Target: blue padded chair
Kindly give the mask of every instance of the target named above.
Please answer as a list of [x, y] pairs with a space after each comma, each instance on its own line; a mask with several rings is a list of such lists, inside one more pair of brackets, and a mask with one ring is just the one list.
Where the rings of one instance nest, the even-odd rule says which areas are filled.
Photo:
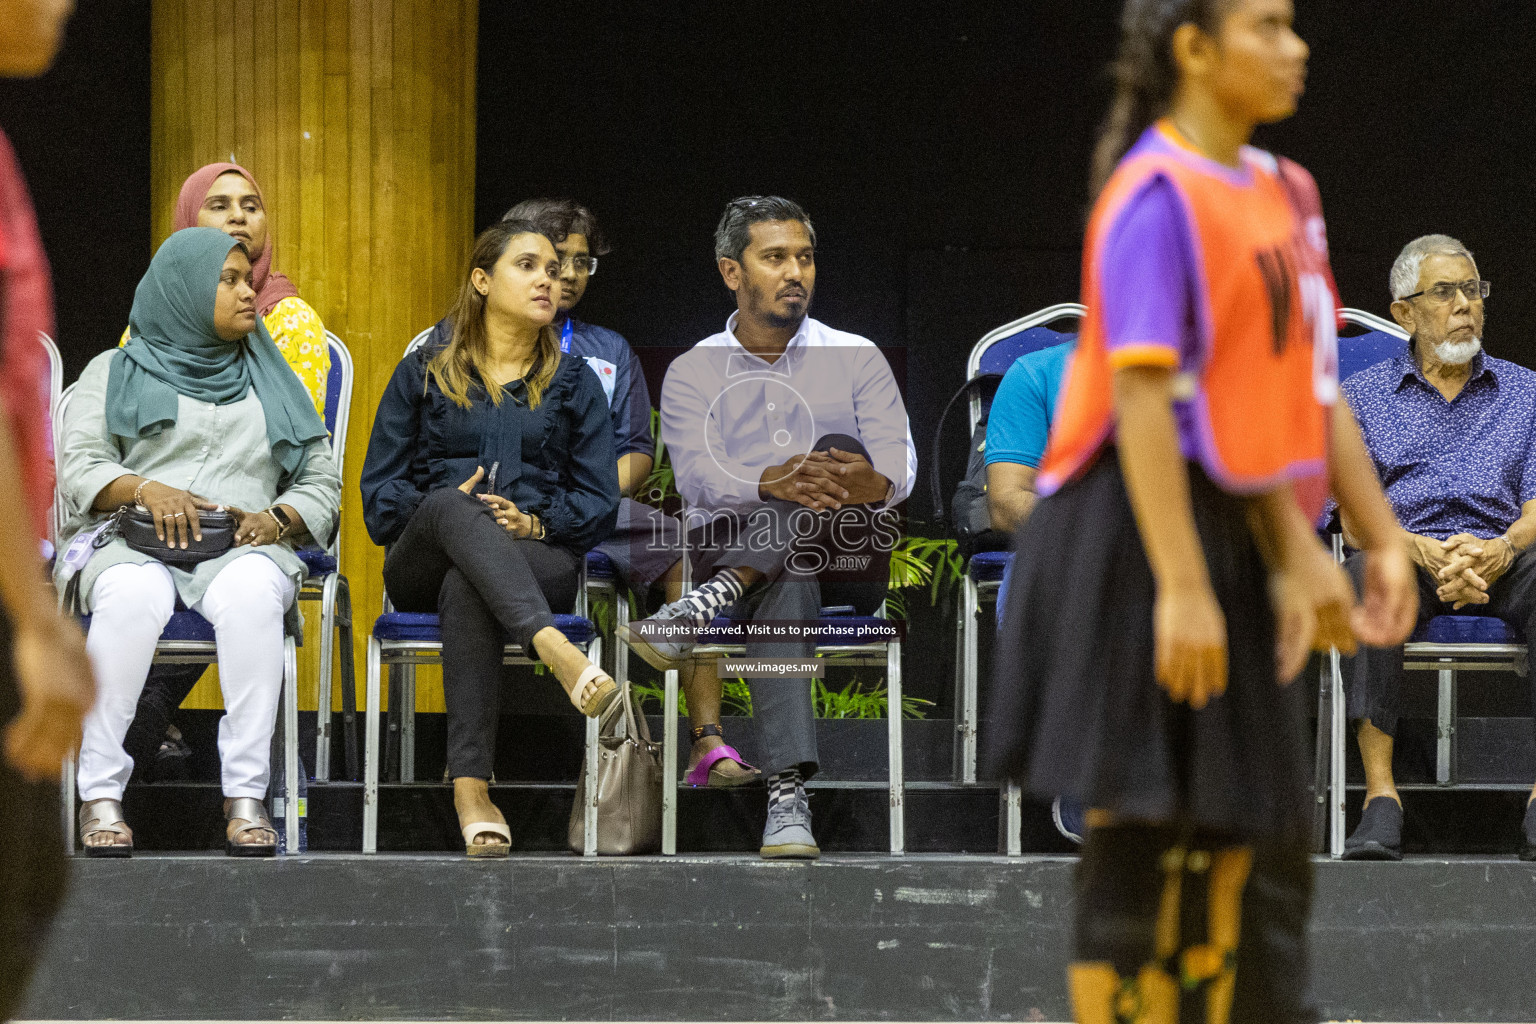
[[[284, 672], [278, 740], [282, 751], [285, 784], [272, 786], [270, 803], [275, 806], [281, 801], [285, 841], [291, 845], [284, 852], [295, 852], [300, 833], [298, 800], [284, 800], [299, 772], [297, 649], [300, 638], [284, 636]], [[188, 610], [174, 612], [155, 648], [154, 663], [217, 664], [217, 652], [213, 628], [199, 613]], [[66, 761], [61, 783], [63, 799], [66, 852], [73, 853], [75, 849], [75, 758]], [[55, 405], [52, 422], [54, 437], [62, 436], [63, 425], [74, 389], [72, 385], [61, 393]], [[62, 500], [55, 491], [55, 509], [62, 510]], [[81, 624], [89, 630], [89, 616]]]
[[[414, 740], [415, 666], [423, 664], [441, 664], [442, 638], [437, 614], [394, 612], [386, 600], [385, 611], [376, 621], [369, 639], [366, 666], [363, 853], [377, 853], [379, 788], [381, 756], [380, 741], [381, 676], [385, 665], [400, 673], [401, 731], [401, 782], [414, 782]], [[586, 792], [591, 795], [585, 809], [584, 856], [596, 856], [599, 744], [598, 719], [586, 719]], [[578, 590], [577, 615], [554, 615], [554, 626], [596, 663], [601, 659], [601, 641], [593, 624], [586, 616], [584, 587]], [[507, 644], [502, 664], [536, 664], [519, 645]]]
[[[963, 574], [961, 600], [956, 614], [957, 650], [955, 685], [955, 718], [954, 777], [968, 785], [976, 782], [978, 726], [979, 616], [983, 598], [995, 600], [1012, 555], [1006, 551], [985, 551], [972, 554]], [[1081, 318], [1086, 309], [1079, 303], [1057, 303], [990, 331], [973, 347], [967, 362], [967, 380], [986, 374], [1004, 374], [1021, 355], [1075, 340], [1075, 333], [1063, 333], [1052, 328]], [[1001, 792], [1000, 825], [1000, 850], [1017, 855], [1021, 849], [1021, 798], [1018, 786], [1005, 782]], [[972, 436], [991, 400], [977, 389], [970, 397], [967, 438]]]
[[[423, 664], [441, 664], [442, 638], [437, 614], [395, 612], [386, 597], [384, 612], [376, 621], [369, 639], [366, 664], [363, 853], [377, 853], [378, 807], [381, 755], [379, 711], [381, 707], [382, 673], [386, 665], [398, 673], [401, 720], [400, 770], [402, 782], [415, 782], [414, 744], [415, 666]], [[595, 663], [600, 663], [602, 642], [587, 612], [588, 585], [586, 564], [578, 591], [576, 615], [554, 615], [554, 626]], [[597, 814], [599, 746], [599, 722], [594, 717], [586, 720], [586, 795], [583, 856], [597, 855]], [[503, 664], [536, 664], [519, 645], [509, 644], [505, 646]], [[425, 343], [431, 328], [417, 334], [404, 350], [407, 356]], [[611, 562], [607, 567], [609, 581], [614, 578]]]
[[[332, 668], [335, 638], [339, 630], [345, 739], [345, 760], [348, 779], [356, 779], [359, 767], [356, 731], [356, 698], [351, 594], [346, 576], [339, 572], [340, 527], [328, 548], [310, 547], [297, 551], [310, 573], [298, 596], [300, 600], [321, 602], [319, 669], [318, 673], [316, 749], [313, 770], [316, 781], [330, 780], [332, 728]], [[330, 358], [330, 368], [326, 386], [325, 423], [329, 432], [332, 456], [339, 474], [343, 472], [355, 368], [350, 353], [339, 337], [327, 330], [326, 337]]]
[[[1526, 646], [1516, 630], [1497, 617], [1472, 615], [1444, 615], [1433, 618], [1414, 634], [1404, 648], [1405, 670], [1432, 670], [1438, 673], [1436, 787], [1456, 786], [1457, 674], [1461, 671], [1510, 671], [1526, 674]], [[1329, 740], [1329, 836], [1331, 857], [1341, 857], [1345, 838], [1346, 752], [1347, 715], [1340, 655], [1334, 650], [1324, 662]], [[1407, 335], [1394, 323], [1356, 309], [1342, 309], [1339, 316], [1359, 333], [1339, 337], [1341, 380], [1362, 369], [1406, 352]], [[1335, 534], [1335, 550], [1342, 558], [1342, 539]], [[1325, 746], [1319, 742], [1319, 760]]]

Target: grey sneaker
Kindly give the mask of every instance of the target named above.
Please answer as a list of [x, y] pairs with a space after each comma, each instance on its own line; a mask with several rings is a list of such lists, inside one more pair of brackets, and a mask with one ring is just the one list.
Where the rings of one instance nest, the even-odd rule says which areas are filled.
[[[681, 600], [665, 605], [654, 614], [646, 619], [617, 627], [620, 638], [654, 668], [663, 671], [676, 669], [688, 661], [695, 646], [696, 631], [689, 628], [667, 636], [660, 628], [664, 624], [686, 626], [692, 621], [692, 612]], [[644, 625], [658, 627], [653, 630], [645, 630]]]
[[794, 800], [770, 805], [760, 853], [764, 859], [794, 858], [805, 859], [817, 859], [820, 853], [811, 830], [811, 818], [806, 795], [802, 789]]

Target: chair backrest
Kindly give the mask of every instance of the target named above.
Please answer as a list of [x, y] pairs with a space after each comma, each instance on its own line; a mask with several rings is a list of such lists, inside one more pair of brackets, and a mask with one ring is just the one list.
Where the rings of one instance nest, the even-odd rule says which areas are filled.
[[[990, 331], [974, 345], [967, 362], [967, 381], [971, 380], [982, 374], [1004, 374], [1021, 355], [1076, 340], [1076, 331], [1064, 332], [1053, 329], [1049, 325], [1060, 325], [1065, 321], [1078, 321], [1085, 312], [1085, 306], [1070, 302], [1052, 305]], [[973, 433], [990, 401], [990, 397], [974, 392], [970, 399], [969, 433]]]
[[[54, 438], [60, 437], [68, 406], [77, 385], [72, 384], [60, 392], [53, 404], [51, 412], [51, 431]], [[50, 540], [56, 546], [60, 537], [64, 519], [63, 503], [58, 481], [58, 473], [55, 471], [55, 485], [53, 503], [50, 516]]]
[[338, 472], [342, 471], [354, 383], [354, 364], [349, 351], [340, 338], [328, 329], [326, 335], [330, 364], [326, 387], [324, 418], [326, 427], [330, 434], [333, 456]]
[[49, 411], [51, 420], [53, 411], [57, 404], [62, 390], [63, 369], [61, 355], [56, 343], [47, 333], [39, 331], [39, 340], [49, 359], [50, 372]]
[[1356, 334], [1341, 333], [1339, 337], [1339, 377], [1341, 381], [1370, 366], [1402, 355], [1407, 349], [1407, 334], [1394, 323], [1375, 315], [1354, 308], [1343, 308], [1338, 314], [1348, 328], [1358, 329]]
[[407, 346], [403, 354], [402, 358], [409, 355], [425, 343], [434, 328], [430, 327], [417, 334]]

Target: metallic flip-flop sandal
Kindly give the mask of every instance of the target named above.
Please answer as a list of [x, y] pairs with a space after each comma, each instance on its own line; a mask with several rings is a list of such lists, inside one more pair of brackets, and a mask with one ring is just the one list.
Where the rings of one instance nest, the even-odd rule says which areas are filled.
[[[236, 829], [234, 837], [226, 837], [226, 854], [233, 857], [270, 857], [276, 855], [276, 831], [263, 803], [255, 798], [246, 797], [232, 799], [226, 817], [227, 822], [244, 822]], [[258, 828], [273, 832], [273, 842], [265, 844], [252, 844], [236, 842], [242, 835]]]
[[[131, 857], [133, 852], [132, 833], [125, 822], [122, 806], [119, 800], [103, 798], [85, 802], [79, 811], [80, 838], [83, 851], [87, 857], [122, 858]], [[91, 845], [86, 842], [87, 838], [100, 833], [109, 833], [119, 836], [126, 836], [130, 840], [128, 844]]]

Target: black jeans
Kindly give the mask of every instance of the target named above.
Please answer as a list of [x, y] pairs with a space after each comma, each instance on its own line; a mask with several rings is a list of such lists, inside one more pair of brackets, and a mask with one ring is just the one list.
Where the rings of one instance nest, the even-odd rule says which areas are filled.
[[174, 715], [207, 670], [208, 665], [159, 663], [152, 665], [137, 706], [134, 719], [125, 738], [124, 747], [132, 758], [138, 771], [144, 772], [151, 766]]
[[508, 642], [518, 644], [534, 659], [533, 635], [553, 623], [552, 607], [568, 612], [575, 600], [582, 556], [546, 542], [515, 538], [496, 523], [491, 510], [478, 499], [448, 487], [429, 493], [385, 558], [384, 576], [387, 593], [400, 612], [437, 612], [441, 621], [448, 748], [447, 764], [450, 777], [490, 778], [493, 768], [503, 649]]
[[[1502, 619], [1527, 639], [1536, 638], [1536, 551], [1527, 551], [1490, 587], [1488, 604], [1468, 606], [1458, 611], [1439, 600], [1436, 581], [1423, 567], [1416, 567], [1419, 595], [1418, 626], [1440, 615], [1490, 615]], [[1354, 657], [1344, 659], [1341, 669], [1345, 682], [1349, 720], [1369, 719], [1376, 728], [1389, 735], [1395, 735], [1400, 712], [1403, 671], [1403, 647], [1379, 648], [1361, 645]], [[1358, 594], [1362, 590], [1364, 555], [1356, 552], [1345, 563]], [[1536, 709], [1536, 676], [1532, 676], [1532, 701]]]
[[[57, 782], [28, 782], [15, 772], [0, 753], [0, 1021], [9, 1020], [18, 1011], [49, 926], [65, 892], [66, 870], [60, 826], [60, 791]], [[14, 678], [9, 624], [0, 613], [0, 732], [21, 709]]]

